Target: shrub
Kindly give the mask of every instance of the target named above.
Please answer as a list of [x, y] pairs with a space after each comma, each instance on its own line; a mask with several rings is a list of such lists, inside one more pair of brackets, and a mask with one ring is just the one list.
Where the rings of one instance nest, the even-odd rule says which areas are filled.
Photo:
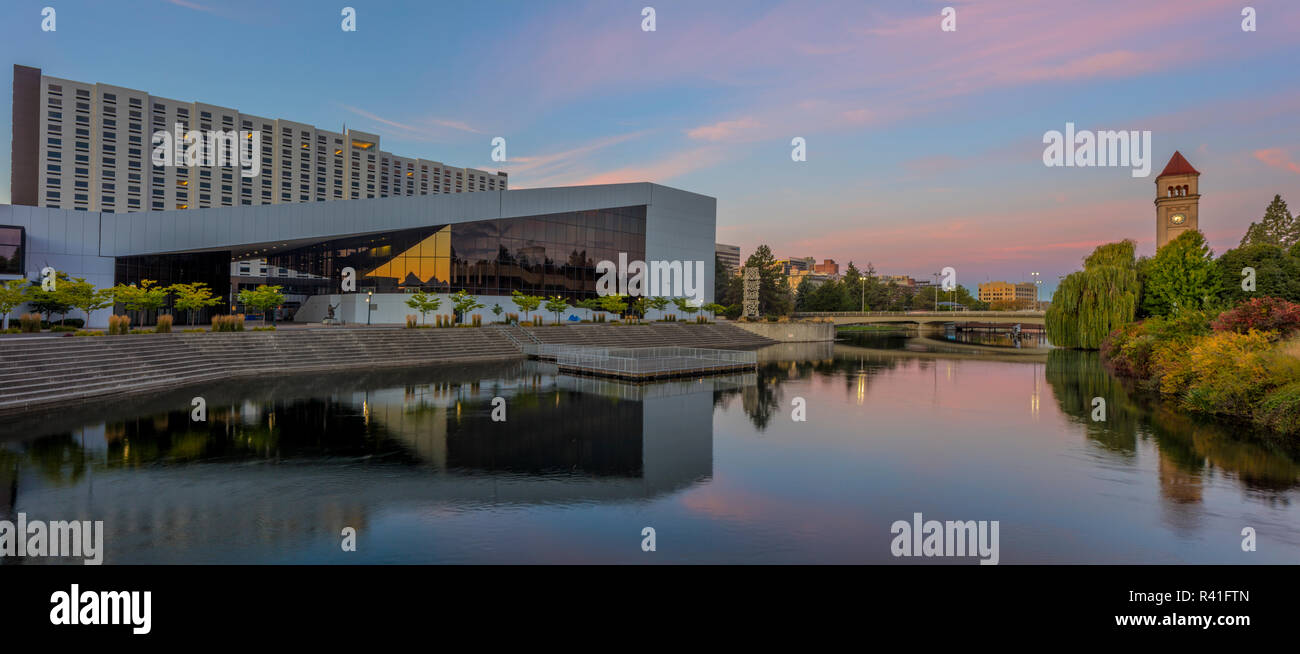
[[84, 337], [89, 336], [93, 337], [105, 335], [103, 331], [94, 330], [92, 331], [83, 330], [79, 330], [74, 333], [74, 337]]
[[1182, 404], [1188, 408], [1212, 414], [1249, 417], [1267, 392], [1278, 383], [1271, 373], [1268, 351], [1271, 347], [1272, 333], [1253, 331], [1247, 333], [1219, 332], [1201, 339], [1188, 352], [1182, 364], [1167, 374], [1179, 377], [1180, 385], [1185, 384], [1185, 389], [1182, 393]]
[[725, 317], [730, 320], [735, 320], [740, 317], [743, 310], [742, 304], [732, 304], [727, 307], [724, 312]]
[[[1163, 370], [1157, 370], [1158, 365], [1168, 366], [1173, 360], [1192, 346], [1198, 338], [1210, 333], [1208, 318], [1204, 314], [1196, 312], [1185, 312], [1174, 318], [1153, 317], [1140, 322], [1128, 324], [1112, 331], [1100, 344], [1101, 359], [1115, 374], [1158, 382]], [[1157, 359], [1158, 351], [1163, 358]]]
[[108, 335], [126, 335], [129, 331], [130, 321], [130, 317], [126, 315], [113, 315], [109, 317]]
[[406, 324], [406, 328], [415, 328], [418, 323], [418, 316], [409, 314], [405, 318]]
[[182, 333], [204, 333], [208, 330], [201, 328], [188, 328], [182, 330]]
[[[482, 316], [478, 314], [472, 315], [472, 323], [474, 327], [482, 327]], [[539, 322], [536, 324], [540, 324], [540, 317], [538, 318]]]
[[1215, 331], [1230, 331], [1240, 333], [1246, 333], [1252, 330], [1277, 332], [1280, 336], [1285, 337], [1300, 330], [1300, 305], [1280, 298], [1272, 297], [1250, 299], [1219, 315], [1212, 326]]
[[245, 318], [244, 314], [236, 314], [232, 315], [218, 315], [213, 317], [212, 322], [212, 332], [232, 332], [245, 330]]
[[16, 327], [11, 327], [4, 330], [0, 333], [9, 334], [16, 334], [21, 332], [20, 328]]
[[174, 319], [171, 314], [158, 315], [154, 331], [154, 333], [171, 333]]
[[52, 333], [70, 333], [78, 331], [78, 328], [70, 326], [65, 326], [55, 325], [49, 328]]
[[23, 333], [37, 333], [41, 331], [42, 322], [39, 314], [24, 314], [20, 316], [20, 331]]
[[276, 326], [272, 325], [265, 326], [255, 327], [250, 331], [259, 332], [272, 331], [276, 331]]
[[1259, 425], [1284, 434], [1295, 434], [1300, 433], [1300, 381], [1294, 381], [1275, 389], [1267, 394], [1255, 409], [1253, 419]]

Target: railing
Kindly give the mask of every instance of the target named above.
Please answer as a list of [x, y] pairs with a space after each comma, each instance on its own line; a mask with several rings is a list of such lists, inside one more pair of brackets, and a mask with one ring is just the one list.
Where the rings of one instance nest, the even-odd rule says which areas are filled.
[[967, 318], [972, 317], [1042, 317], [1046, 313], [1042, 311], [963, 311], [917, 311], [897, 312], [885, 311], [863, 312], [797, 312], [792, 315], [795, 317], [936, 317], [959, 316]]
[[756, 352], [679, 347], [653, 347], [649, 348], [621, 348], [575, 349], [556, 353], [557, 366], [577, 368], [628, 375], [645, 375], [668, 372], [723, 368], [732, 368], [757, 365]]

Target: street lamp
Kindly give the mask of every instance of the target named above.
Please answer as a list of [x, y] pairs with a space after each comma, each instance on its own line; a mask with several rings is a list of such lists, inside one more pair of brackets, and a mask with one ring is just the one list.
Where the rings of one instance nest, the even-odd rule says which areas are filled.
[[935, 280], [934, 292], [935, 302], [934, 309], [936, 313], [938, 310], [938, 302], [939, 292], [938, 281], [941, 274], [937, 272], [932, 274]]
[[367, 291], [367, 296], [366, 300], [367, 306], [367, 325], [369, 326], [371, 323], [371, 315], [372, 307], [371, 303], [372, 301], [373, 291]]

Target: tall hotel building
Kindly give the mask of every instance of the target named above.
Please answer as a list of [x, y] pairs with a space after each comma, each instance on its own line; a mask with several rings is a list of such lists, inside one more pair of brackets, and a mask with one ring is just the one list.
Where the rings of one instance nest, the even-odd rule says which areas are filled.
[[[378, 135], [353, 130], [331, 131], [300, 123], [242, 113], [232, 108], [156, 97], [138, 90], [44, 76], [40, 69], [15, 65], [13, 96], [12, 204], [113, 213], [239, 206], [499, 190], [507, 189], [507, 174], [448, 166], [435, 161], [397, 156], [381, 150]], [[153, 132], [173, 132], [178, 123], [182, 130], [261, 131], [260, 172], [254, 177], [243, 177], [239, 167], [174, 166], [153, 166]]]

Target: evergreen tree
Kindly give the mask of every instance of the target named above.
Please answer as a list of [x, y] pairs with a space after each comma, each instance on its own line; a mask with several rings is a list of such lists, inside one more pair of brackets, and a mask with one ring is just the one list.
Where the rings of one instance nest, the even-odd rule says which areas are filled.
[[[1278, 246], [1270, 244], [1257, 244], [1227, 250], [1215, 263], [1221, 286], [1220, 301], [1229, 307], [1252, 297], [1278, 297], [1293, 302], [1300, 302], [1300, 259]], [[1252, 293], [1242, 288], [1242, 283], [1245, 278], [1242, 273], [1245, 268], [1254, 269], [1255, 289]]]
[[1300, 225], [1288, 210], [1286, 202], [1278, 194], [1269, 204], [1260, 223], [1252, 222], [1241, 242], [1241, 246], [1264, 244], [1271, 244], [1284, 248], [1288, 248], [1300, 242]]

